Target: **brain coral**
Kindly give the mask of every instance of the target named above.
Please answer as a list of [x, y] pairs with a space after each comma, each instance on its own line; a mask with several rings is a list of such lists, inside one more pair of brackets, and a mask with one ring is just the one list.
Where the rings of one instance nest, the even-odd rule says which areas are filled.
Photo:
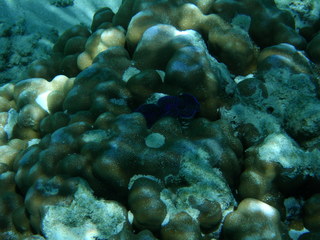
[[[30, 78], [0, 86], [0, 239], [46, 239], [131, 240], [154, 239], [172, 240], [241, 239], [268, 239], [287, 240], [293, 230], [307, 228], [311, 232], [301, 237], [318, 236], [319, 200], [318, 188], [320, 179], [319, 80], [318, 67], [300, 49], [306, 49], [310, 56], [316, 52], [315, 44], [296, 32], [294, 20], [288, 12], [278, 9], [273, 1], [227, 1], [169, 0], [158, 1], [144, 0], [124, 0], [116, 14], [106, 7], [95, 13], [90, 29], [83, 25], [73, 27], [62, 34], [53, 49], [53, 57], [33, 63], [30, 68]], [[300, 204], [289, 206], [287, 198]]]

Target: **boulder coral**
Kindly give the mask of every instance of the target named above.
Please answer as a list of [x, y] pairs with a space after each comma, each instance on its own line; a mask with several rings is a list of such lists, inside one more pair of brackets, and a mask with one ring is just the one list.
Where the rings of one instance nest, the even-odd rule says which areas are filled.
[[[122, 19], [118, 21], [117, 15], [116, 14], [114, 23], [127, 27], [127, 34], [126, 36], [129, 47], [133, 50], [137, 47], [137, 44], [143, 36], [145, 31], [151, 27], [160, 24], [169, 24], [175, 27], [179, 30], [184, 30], [193, 29], [200, 33], [204, 38], [208, 39], [208, 44], [209, 48], [221, 61], [225, 63], [235, 72], [244, 74], [254, 68], [257, 55], [258, 49], [244, 30], [233, 26], [224, 20], [219, 16], [215, 14], [204, 15], [196, 5], [190, 3], [178, 4], [172, 4], [168, 1], [164, 1], [160, 3], [154, 3], [149, 6], [138, 1], [135, 1], [132, 11], [133, 13], [139, 9], [139, 12], [134, 15], [128, 25], [122, 22]], [[120, 17], [123, 14], [120, 6], [119, 13]], [[158, 14], [164, 11], [168, 12], [166, 15]], [[223, 44], [227, 38], [228, 44]], [[125, 7], [126, 3], [121, 6]]]
[[299, 149], [295, 142], [286, 135], [281, 132], [276, 134], [272, 134], [265, 138], [261, 144], [248, 148], [246, 153], [245, 164], [245, 170], [241, 175], [240, 179], [239, 192], [242, 198], [253, 198], [258, 199], [276, 208], [283, 214], [283, 200], [285, 196], [296, 194], [298, 190], [303, 191], [302, 189], [310, 188], [310, 192], [319, 183], [319, 159], [317, 155], [317, 151], [310, 152]]
[[94, 32], [88, 39], [86, 42], [85, 46], [85, 50], [77, 57], [77, 66], [78, 66], [80, 70], [82, 70], [86, 68], [92, 64], [92, 60], [101, 52], [108, 49], [108, 48], [117, 46], [121, 46], [123, 47], [125, 43], [125, 38], [124, 31], [122, 28], [118, 27], [109, 27], [111, 28], [103, 29], [99, 29]]
[[[151, 240], [262, 239], [288, 240], [291, 233], [305, 228], [308, 232], [295, 239], [317, 238], [319, 231], [320, 131], [319, 70], [316, 44], [317, 38], [304, 38], [295, 28], [294, 18], [289, 12], [278, 9], [273, 1], [231, 1], [165, 0], [160, 1], [142, 0], [124, 0], [116, 14], [106, 7], [97, 11], [89, 28], [83, 25], [74, 26], [61, 35], [54, 47], [50, 58], [37, 61], [30, 65], [29, 78], [0, 86], [0, 239], [46, 239], [51, 240], [70, 239]], [[288, 206], [289, 199], [300, 204]]]
[[[243, 239], [270, 239], [290, 239], [288, 235], [286, 234], [284, 225], [281, 223], [279, 211], [263, 202], [262, 202], [255, 199], [247, 198], [240, 202], [237, 210], [227, 216], [224, 223], [223, 230], [223, 234], [225, 238], [229, 240], [236, 239], [242, 240]], [[238, 222], [245, 222], [249, 224], [243, 226]]]
[[[300, 49], [306, 48], [306, 41], [300, 34], [295, 31], [295, 22], [293, 16], [289, 11], [277, 8], [277, 6], [274, 1], [253, 0], [255, 1], [247, 0], [233, 1], [223, 0], [213, 2], [207, 1], [207, 6], [201, 6], [204, 8], [230, 21], [240, 14], [246, 15], [250, 17], [250, 22], [249, 31], [250, 35], [257, 44], [262, 47], [266, 47], [285, 42], [291, 44]], [[201, 4], [198, 0], [196, 4]]]
[[70, 28], [63, 33], [53, 47], [53, 51], [50, 58], [45, 59], [37, 60], [32, 63], [29, 67], [29, 74], [28, 74], [30, 78], [44, 78], [50, 80], [55, 76], [59, 74], [65, 75], [69, 77], [75, 77], [80, 71], [77, 65], [77, 58], [80, 53], [84, 51], [87, 39], [90, 35], [89, 30], [85, 26], [77, 25]]

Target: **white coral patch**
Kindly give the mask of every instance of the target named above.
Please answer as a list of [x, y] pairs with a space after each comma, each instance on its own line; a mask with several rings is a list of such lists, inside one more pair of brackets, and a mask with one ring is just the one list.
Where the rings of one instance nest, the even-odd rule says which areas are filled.
[[18, 112], [14, 109], [10, 109], [8, 112], [8, 118], [7, 123], [4, 127], [4, 131], [5, 131], [8, 137], [8, 139], [11, 139], [14, 126], [15, 126], [18, 120]]
[[162, 134], [158, 133], [152, 133], [150, 134], [145, 138], [145, 142], [146, 146], [150, 147], [151, 148], [158, 148], [162, 147], [165, 143], [165, 138]]
[[36, 99], [36, 103], [43, 109], [47, 112], [50, 113], [49, 109], [48, 108], [48, 102], [47, 100], [48, 96], [51, 92], [52, 91], [47, 91], [45, 92], [40, 94]]

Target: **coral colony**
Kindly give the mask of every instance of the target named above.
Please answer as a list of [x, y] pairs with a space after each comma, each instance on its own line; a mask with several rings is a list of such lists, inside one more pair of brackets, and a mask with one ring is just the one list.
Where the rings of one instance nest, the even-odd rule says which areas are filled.
[[[319, 19], [298, 26], [291, 10], [278, 7], [274, 1], [254, 0], [203, 1], [199, 0], [124, 0], [116, 14], [108, 8], [99, 9], [95, 14], [90, 29], [83, 25], [74, 26], [63, 33], [54, 46], [51, 57], [33, 62], [29, 67], [29, 78], [16, 82], [9, 82], [0, 86], [0, 153], [0, 239], [9, 240], [32, 239], [67, 240], [143, 240], [219, 240], [291, 240], [320, 239], [320, 103], [319, 99], [320, 27]], [[187, 127], [181, 128], [184, 121], [188, 122]]]

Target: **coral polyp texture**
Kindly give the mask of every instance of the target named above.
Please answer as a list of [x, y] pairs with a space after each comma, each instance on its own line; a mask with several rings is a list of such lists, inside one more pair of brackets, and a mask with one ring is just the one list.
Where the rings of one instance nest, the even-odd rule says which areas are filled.
[[[181, 0], [124, 0], [116, 13], [106, 7], [97, 11], [88, 25], [77, 25], [65, 31], [56, 42], [49, 57], [37, 60], [29, 65], [29, 78], [0, 85], [0, 239], [11, 240], [29, 239], [114, 240], [210, 240], [291, 240], [318, 239], [320, 234], [320, 128], [319, 25], [314, 17], [304, 13], [309, 18], [302, 24], [285, 3], [257, 0], [219, 1]], [[57, 4], [69, 1], [53, 1]]]

